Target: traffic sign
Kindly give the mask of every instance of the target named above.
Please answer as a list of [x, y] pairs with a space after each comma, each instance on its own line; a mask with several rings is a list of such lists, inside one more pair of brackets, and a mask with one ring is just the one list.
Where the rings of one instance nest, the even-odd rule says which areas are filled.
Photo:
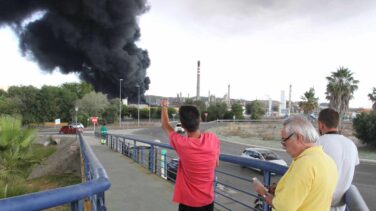
[[93, 124], [96, 124], [98, 121], [98, 117], [91, 117], [91, 120]]

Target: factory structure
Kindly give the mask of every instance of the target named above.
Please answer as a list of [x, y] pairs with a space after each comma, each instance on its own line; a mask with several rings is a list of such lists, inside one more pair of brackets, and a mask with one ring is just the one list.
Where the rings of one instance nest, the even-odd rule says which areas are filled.
[[[233, 103], [240, 103], [244, 107], [245, 112], [245, 105], [251, 101], [235, 99], [231, 99], [231, 86], [229, 83], [227, 86], [227, 93], [225, 93], [223, 97], [218, 97], [212, 94], [209, 89], [207, 96], [201, 96], [201, 70], [202, 72], [201, 66], [201, 62], [202, 61], [198, 60], [196, 70], [196, 96], [189, 97], [189, 95], [183, 96], [182, 92], [177, 93], [177, 98], [169, 98], [171, 105], [178, 107], [186, 102], [186, 100], [195, 101], [202, 101], [208, 106], [213, 103], [222, 102], [226, 103], [228, 109], [230, 110]], [[291, 112], [297, 112], [297, 103], [292, 103], [291, 98], [292, 91], [292, 87], [290, 84], [289, 89], [289, 95], [288, 101], [286, 100], [285, 91], [281, 89], [280, 101], [275, 101], [270, 98], [266, 100], [257, 100], [264, 104], [266, 113], [266, 116], [283, 116], [290, 115]], [[153, 105], [158, 105], [159, 100], [157, 96], [156, 97], [153, 101], [148, 102]]]

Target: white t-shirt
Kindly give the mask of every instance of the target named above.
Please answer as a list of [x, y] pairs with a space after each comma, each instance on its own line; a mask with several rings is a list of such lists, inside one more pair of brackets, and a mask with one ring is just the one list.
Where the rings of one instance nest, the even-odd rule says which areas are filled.
[[337, 166], [338, 176], [338, 180], [336, 188], [333, 197], [332, 206], [343, 205], [342, 198], [344, 194], [350, 187], [353, 179], [354, 174], [355, 166], [359, 164], [358, 150], [353, 141], [342, 135], [338, 134], [325, 134], [320, 137], [318, 141], [319, 145], [323, 146], [323, 150], [334, 160]]

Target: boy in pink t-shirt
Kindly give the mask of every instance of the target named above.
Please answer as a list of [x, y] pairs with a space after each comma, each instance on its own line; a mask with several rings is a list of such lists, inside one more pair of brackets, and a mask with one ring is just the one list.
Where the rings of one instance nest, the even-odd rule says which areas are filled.
[[195, 106], [181, 106], [179, 110], [179, 115], [182, 126], [188, 134], [186, 136], [176, 133], [169, 123], [168, 112], [167, 108], [168, 104], [168, 100], [162, 100], [161, 103], [162, 108], [161, 117], [162, 127], [168, 135], [170, 140], [170, 144], [176, 151], [179, 157], [179, 164], [174, 192], [173, 201], [179, 203], [179, 211], [186, 210], [195, 210], [210, 211], [214, 209], [214, 179], [215, 169], [218, 165], [220, 148], [220, 140], [212, 133], [203, 133], [199, 132], [200, 114], [198, 110]]

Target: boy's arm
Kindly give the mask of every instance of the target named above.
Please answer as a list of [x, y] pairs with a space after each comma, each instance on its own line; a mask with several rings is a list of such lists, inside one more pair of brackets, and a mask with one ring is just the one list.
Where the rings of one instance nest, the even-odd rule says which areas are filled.
[[162, 99], [161, 102], [161, 122], [163, 130], [165, 131], [167, 135], [168, 135], [175, 130], [171, 127], [171, 126], [169, 122], [168, 111], [168, 100], [166, 99]]

